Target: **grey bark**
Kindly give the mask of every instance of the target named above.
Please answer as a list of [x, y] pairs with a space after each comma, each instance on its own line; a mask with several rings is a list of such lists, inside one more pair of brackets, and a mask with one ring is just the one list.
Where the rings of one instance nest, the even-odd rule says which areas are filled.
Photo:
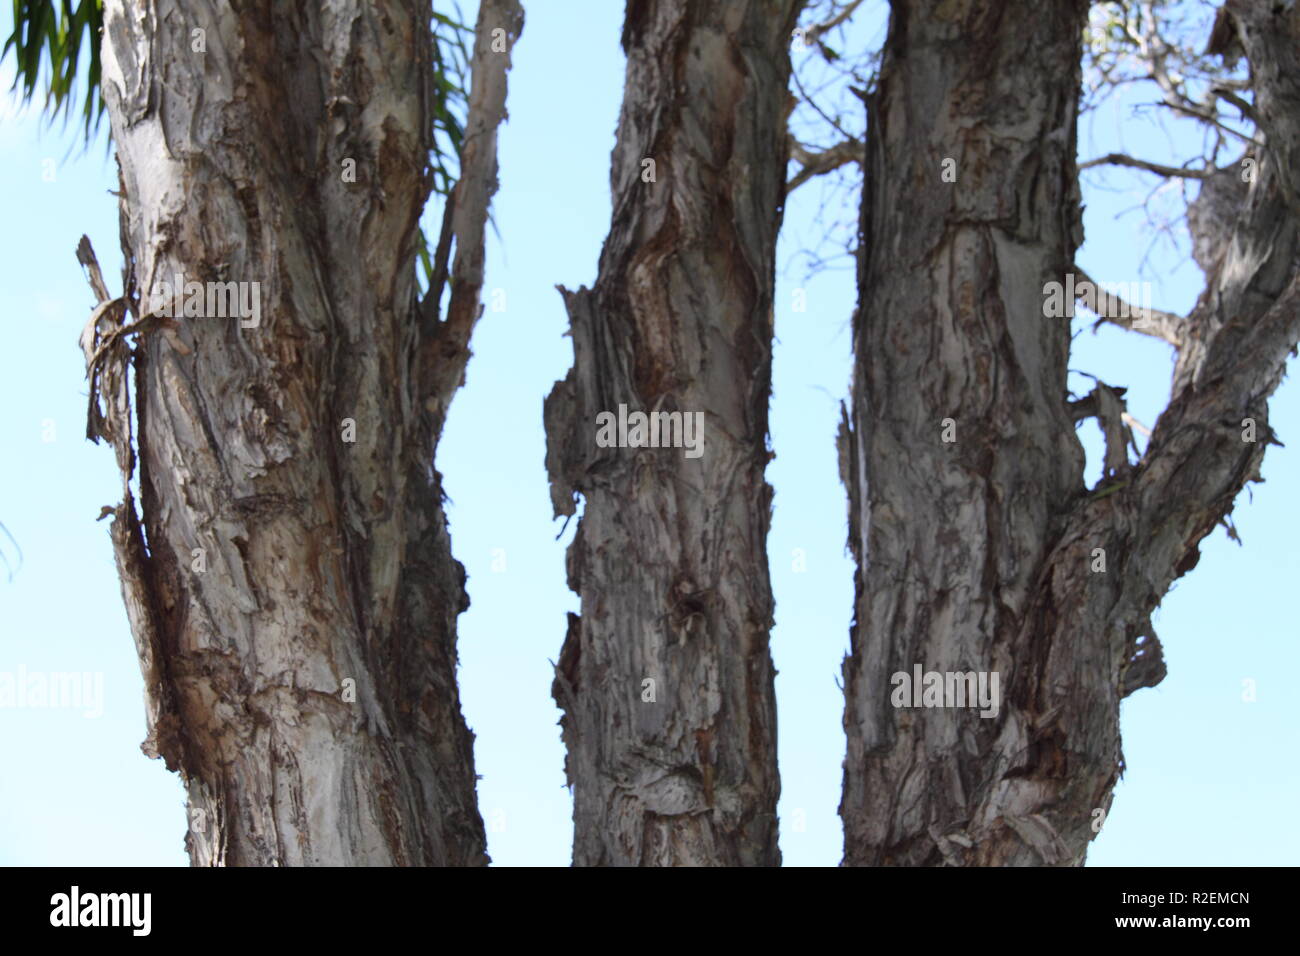
[[[523, 21], [515, 0], [484, 0], [478, 29], [452, 292], [459, 320], [439, 322], [436, 302], [418, 302], [413, 267], [418, 220], [429, 192], [431, 37], [428, 4], [409, 0], [298, 5], [108, 0], [102, 81], [121, 171], [121, 239], [127, 263], [123, 296], [113, 301], [99, 281], [101, 306], [84, 338], [92, 381], [91, 437], [113, 441], [123, 470], [125, 495], [111, 529], [125, 598], [145, 677], [149, 730], [144, 749], [182, 775], [190, 803], [187, 848], [195, 865], [481, 865], [486, 863], [484, 828], [476, 805], [472, 737], [461, 715], [456, 682], [455, 621], [468, 604], [463, 568], [451, 555], [434, 452], [447, 401], [461, 379], [481, 279], [482, 221], [495, 181], [495, 129], [502, 116], [508, 54], [489, 53], [487, 31], [500, 25], [514, 39]], [[188, 281], [258, 283], [261, 321], [255, 328], [229, 316], [163, 316], [159, 285], [179, 273]], [[132, 494], [133, 435], [139, 451], [139, 495]]]
[[[1101, 487], [1086, 489], [1066, 391], [1067, 321], [1043, 317], [1043, 284], [1064, 279], [1081, 238], [1074, 155], [1079, 45], [1087, 4], [1070, 0], [895, 0], [878, 94], [870, 102], [853, 406], [840, 441], [850, 505], [850, 545], [859, 564], [851, 653], [845, 662], [847, 755], [842, 805], [846, 865], [1081, 865], [1123, 766], [1118, 720], [1121, 698], [1164, 677], [1164, 663], [1149, 616], [1174, 580], [1196, 565], [1199, 541], [1230, 514], [1236, 494], [1257, 472], [1268, 440], [1267, 402], [1297, 341], [1296, 173], [1300, 166], [1300, 26], [1282, 6], [1231, 1], [1226, 5], [1249, 57], [1266, 146], [1255, 181], [1241, 188], [1231, 215], [1192, 215], [1200, 262], [1209, 263], [1206, 294], [1170, 337], [1179, 347], [1172, 398], [1137, 465], [1111, 455]], [[891, 675], [920, 664], [930, 671], [1000, 671], [1002, 700], [996, 719], [962, 708], [897, 708], [891, 705]], [[1118, 391], [1099, 387], [1089, 405], [1104, 420], [1119, 413]], [[957, 183], [940, 180], [942, 158], [957, 158]], [[955, 419], [956, 442], [942, 442], [942, 419]], [[1243, 440], [1247, 417], [1257, 422], [1258, 442]], [[1105, 571], [1094, 571], [1096, 549], [1104, 549]]]
[[[547, 460], [556, 515], [573, 515], [579, 493], [586, 502], [568, 558], [569, 585], [581, 596], [581, 615], [571, 615], [554, 680], [574, 797], [574, 865], [772, 865], [778, 863], [776, 725], [769, 640], [773, 606], [765, 556], [772, 494], [765, 481], [775, 247], [784, 189], [788, 53], [798, 0], [742, 0], [716, 5], [670, 0], [629, 2], [622, 43], [628, 55], [625, 95], [612, 162], [613, 219], [594, 288], [563, 293], [571, 322], [576, 364], [546, 400]], [[680, 448], [597, 447], [596, 416], [630, 410], [704, 414], [704, 454], [688, 459]], [[654, 160], [654, 181], [643, 181], [644, 160]]]

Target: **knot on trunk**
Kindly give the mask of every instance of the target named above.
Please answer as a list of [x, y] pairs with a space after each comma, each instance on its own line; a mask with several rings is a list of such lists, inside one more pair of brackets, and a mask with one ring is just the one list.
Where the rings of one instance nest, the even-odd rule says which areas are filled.
[[1162, 646], [1153, 628], [1148, 621], [1145, 627], [1135, 634], [1130, 641], [1125, 662], [1121, 669], [1120, 678], [1120, 697], [1125, 698], [1143, 687], [1154, 687], [1163, 680], [1168, 672], [1162, 651]]

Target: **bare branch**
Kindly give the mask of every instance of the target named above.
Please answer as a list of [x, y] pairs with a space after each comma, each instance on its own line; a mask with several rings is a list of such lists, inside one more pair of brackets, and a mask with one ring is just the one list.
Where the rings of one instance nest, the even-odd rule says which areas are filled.
[[1073, 270], [1078, 280], [1076, 286], [1077, 298], [1083, 302], [1088, 295], [1093, 301], [1085, 301], [1086, 305], [1099, 316], [1099, 323], [1107, 322], [1128, 330], [1158, 338], [1177, 348], [1181, 347], [1185, 338], [1186, 319], [1174, 313], [1134, 305], [1118, 296], [1106, 291], [1085, 272], [1076, 265]]
[[822, 23], [809, 27], [805, 32], [805, 42], [811, 44], [820, 42], [821, 37], [846, 22], [861, 5], [865, 0], [852, 0], [830, 18]]
[[1131, 428], [1136, 430], [1148, 438], [1152, 435], [1152, 431], [1129, 413], [1126, 410], [1122, 415], [1123, 422]]
[[[506, 117], [507, 74], [511, 64], [511, 49], [523, 30], [524, 14], [517, 0], [483, 0], [479, 12], [471, 65], [471, 85], [464, 138], [460, 158], [460, 175], [446, 209], [456, 245], [449, 277], [451, 293], [446, 320], [426, 330], [422, 368], [426, 389], [425, 404], [434, 418], [435, 434], [439, 430], [451, 398], [462, 382], [469, 355], [469, 339], [482, 311], [480, 297], [484, 275], [484, 235], [489, 205], [497, 187], [497, 130]], [[441, 293], [442, 279], [432, 282], [420, 312], [426, 317], [437, 314], [438, 301], [429, 302], [427, 296]], [[506, 33], [506, 51], [493, 50], [493, 32], [503, 28]], [[446, 257], [446, 222], [439, 242], [438, 257]]]
[[1110, 153], [1079, 164], [1080, 171], [1104, 165], [1114, 165], [1140, 169], [1163, 176], [1193, 179], [1205, 179], [1214, 174], [1214, 169], [1191, 169], [1184, 167], [1173, 167], [1117, 153]]
[[1255, 83], [1256, 110], [1274, 132], [1260, 158], [1260, 169], [1230, 227], [1220, 240], [1223, 248], [1207, 278], [1207, 288], [1186, 320], [1170, 402], [1155, 425], [1145, 453], [1131, 483], [1116, 494], [1077, 512], [1068, 533], [1088, 540], [1121, 532], [1132, 545], [1127, 555], [1128, 567], [1142, 569], [1152, 607], [1173, 581], [1197, 565], [1200, 542], [1231, 513], [1237, 495], [1248, 482], [1259, 480], [1265, 448], [1277, 440], [1268, 422], [1268, 400], [1282, 380], [1288, 359], [1300, 343], [1300, 228], [1300, 211], [1286, 201], [1295, 192], [1300, 158], [1300, 22], [1244, 0], [1227, 0], [1224, 8], [1246, 28], [1239, 31]]
[[854, 139], [853, 135], [842, 126], [839, 121], [829, 116], [817, 103], [804, 87], [798, 72], [792, 72], [791, 77], [795, 84], [801, 101], [805, 103], [812, 109], [829, 125], [848, 140]]
[[800, 163], [803, 168], [787, 183], [786, 190], [787, 195], [799, 186], [815, 177], [832, 171], [852, 162], [862, 163], [865, 151], [865, 147], [861, 140], [854, 139], [846, 140], [819, 152], [813, 152], [790, 135], [789, 144], [791, 158]]
[[1231, 104], [1238, 109], [1243, 118], [1247, 119], [1259, 125], [1259, 119], [1253, 105], [1224, 86], [1216, 86], [1212, 91], [1215, 95]]
[[455, 191], [454, 188], [446, 197], [438, 242], [432, 260], [433, 268], [428, 289], [421, 303], [421, 318], [427, 329], [432, 329], [440, 319], [439, 310], [448, 275], [453, 234], [453, 218], [455, 207]]

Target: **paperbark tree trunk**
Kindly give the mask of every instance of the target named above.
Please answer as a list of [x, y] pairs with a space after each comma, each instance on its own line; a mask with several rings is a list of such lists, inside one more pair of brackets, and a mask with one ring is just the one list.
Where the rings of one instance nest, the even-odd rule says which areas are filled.
[[[485, 865], [485, 833], [476, 805], [472, 737], [462, 718], [456, 685], [455, 621], [468, 604], [463, 568], [451, 555], [434, 452], [446, 406], [462, 375], [481, 282], [483, 217], [496, 180], [495, 130], [502, 116], [509, 54], [488, 49], [494, 27], [513, 41], [523, 23], [515, 0], [484, 0], [477, 33], [470, 107], [454, 227], [458, 245], [448, 320], [416, 295], [414, 265], [418, 221], [430, 189], [432, 37], [428, 4], [414, 0], [289, 4], [108, 1], [103, 86], [121, 170], [121, 238], [127, 264], [123, 297], [104, 301], [86, 334], [92, 381], [91, 434], [114, 441], [126, 493], [112, 530], [125, 598], [146, 681], [149, 733], [144, 749], [181, 773], [189, 798], [188, 850], [195, 865]], [[214, 315], [211, 284], [229, 282], [259, 306], [260, 320]], [[168, 316], [168, 289], [178, 275], [206, 290], [194, 311]], [[134, 435], [139, 457], [139, 515], [131, 485]], [[131, 419], [127, 379], [132, 376], [138, 424]]]
[[[1088, 403], [1067, 403], [1068, 320], [1044, 315], [1044, 284], [1064, 281], [1081, 238], [1074, 149], [1079, 47], [1087, 4], [1073, 0], [895, 0], [878, 93], [870, 101], [852, 412], [841, 436], [841, 460], [850, 498], [850, 545], [859, 564], [851, 652], [845, 663], [847, 755], [842, 805], [846, 865], [1079, 865], [1107, 810], [1122, 763], [1118, 718], [1121, 698], [1164, 677], [1164, 666], [1149, 616], [1173, 581], [1196, 565], [1199, 541], [1227, 515], [1245, 482], [1256, 477], [1268, 438], [1267, 401], [1297, 340], [1296, 175], [1300, 160], [1300, 81], [1297, 20], [1280, 5], [1228, 2], [1252, 66], [1261, 129], [1267, 141], [1255, 182], [1241, 186], [1230, 219], [1201, 217], [1219, 253], [1194, 313], [1171, 321], [1170, 338], [1179, 349], [1174, 392], [1138, 465], [1110, 455], [1102, 485], [1087, 490], [1073, 422], [1086, 411], [1111, 416], [1113, 395], [1099, 389]], [[996, 717], [982, 718], [976, 708], [895, 706], [893, 674], [924, 671], [1000, 673], [1001, 702]], [[943, 180], [944, 159], [955, 159], [956, 182]], [[1245, 419], [1255, 421], [1259, 439], [1246, 438]]]
[[[768, 639], [773, 610], [766, 555], [772, 492], [765, 482], [775, 248], [784, 188], [788, 49], [799, 0], [743, 0], [715, 5], [676, 0], [632, 0], [622, 39], [628, 58], [624, 101], [612, 163], [613, 219], [594, 288], [564, 293], [571, 321], [576, 365], [546, 400], [547, 460], [556, 515], [573, 515], [578, 493], [586, 502], [568, 558], [569, 584], [581, 597], [581, 615], [571, 615], [554, 680], [575, 803], [574, 865], [777, 865], [776, 719]], [[702, 456], [679, 447], [602, 447], [597, 441], [598, 415], [618, 416], [624, 413], [676, 413], [703, 418]]]

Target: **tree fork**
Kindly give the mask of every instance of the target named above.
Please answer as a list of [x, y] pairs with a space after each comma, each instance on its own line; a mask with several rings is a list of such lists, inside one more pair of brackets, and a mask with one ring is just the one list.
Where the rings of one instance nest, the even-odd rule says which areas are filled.
[[[1160, 681], [1166, 669], [1150, 615], [1175, 579], [1195, 567], [1200, 539], [1226, 520], [1242, 487], [1257, 478], [1270, 431], [1267, 404], [1300, 337], [1296, 171], [1300, 165], [1300, 20], [1286, 7], [1227, 0], [1220, 17], [1249, 58], [1259, 121], [1268, 145], [1229, 215], [1192, 218], [1195, 238], [1223, 251], [1204, 260], [1208, 288], [1189, 317], [1167, 317], [1180, 332], [1171, 401], [1156, 423], [1140, 462], [1109, 454], [1104, 488], [1086, 490], [1065, 391], [1069, 326], [1043, 318], [1039, 289], [1069, 272], [1079, 240], [1074, 127], [1079, 79], [1060, 66], [1075, 63], [1086, 5], [1069, 0], [1045, 4], [895, 2], [884, 66], [870, 117], [852, 415], [840, 435], [850, 502], [850, 545], [859, 564], [851, 654], [845, 661], [847, 752], [843, 801], [846, 865], [1080, 865], [1106, 814], [1122, 764], [1118, 718], [1121, 698]], [[890, 674], [916, 662], [936, 669], [999, 670], [1007, 694], [996, 720], [983, 720], [957, 708], [895, 709], [888, 707]], [[944, 154], [957, 157], [954, 188], [913, 188], [937, 175]], [[943, 443], [938, 422], [946, 415], [955, 423], [956, 442]]]

